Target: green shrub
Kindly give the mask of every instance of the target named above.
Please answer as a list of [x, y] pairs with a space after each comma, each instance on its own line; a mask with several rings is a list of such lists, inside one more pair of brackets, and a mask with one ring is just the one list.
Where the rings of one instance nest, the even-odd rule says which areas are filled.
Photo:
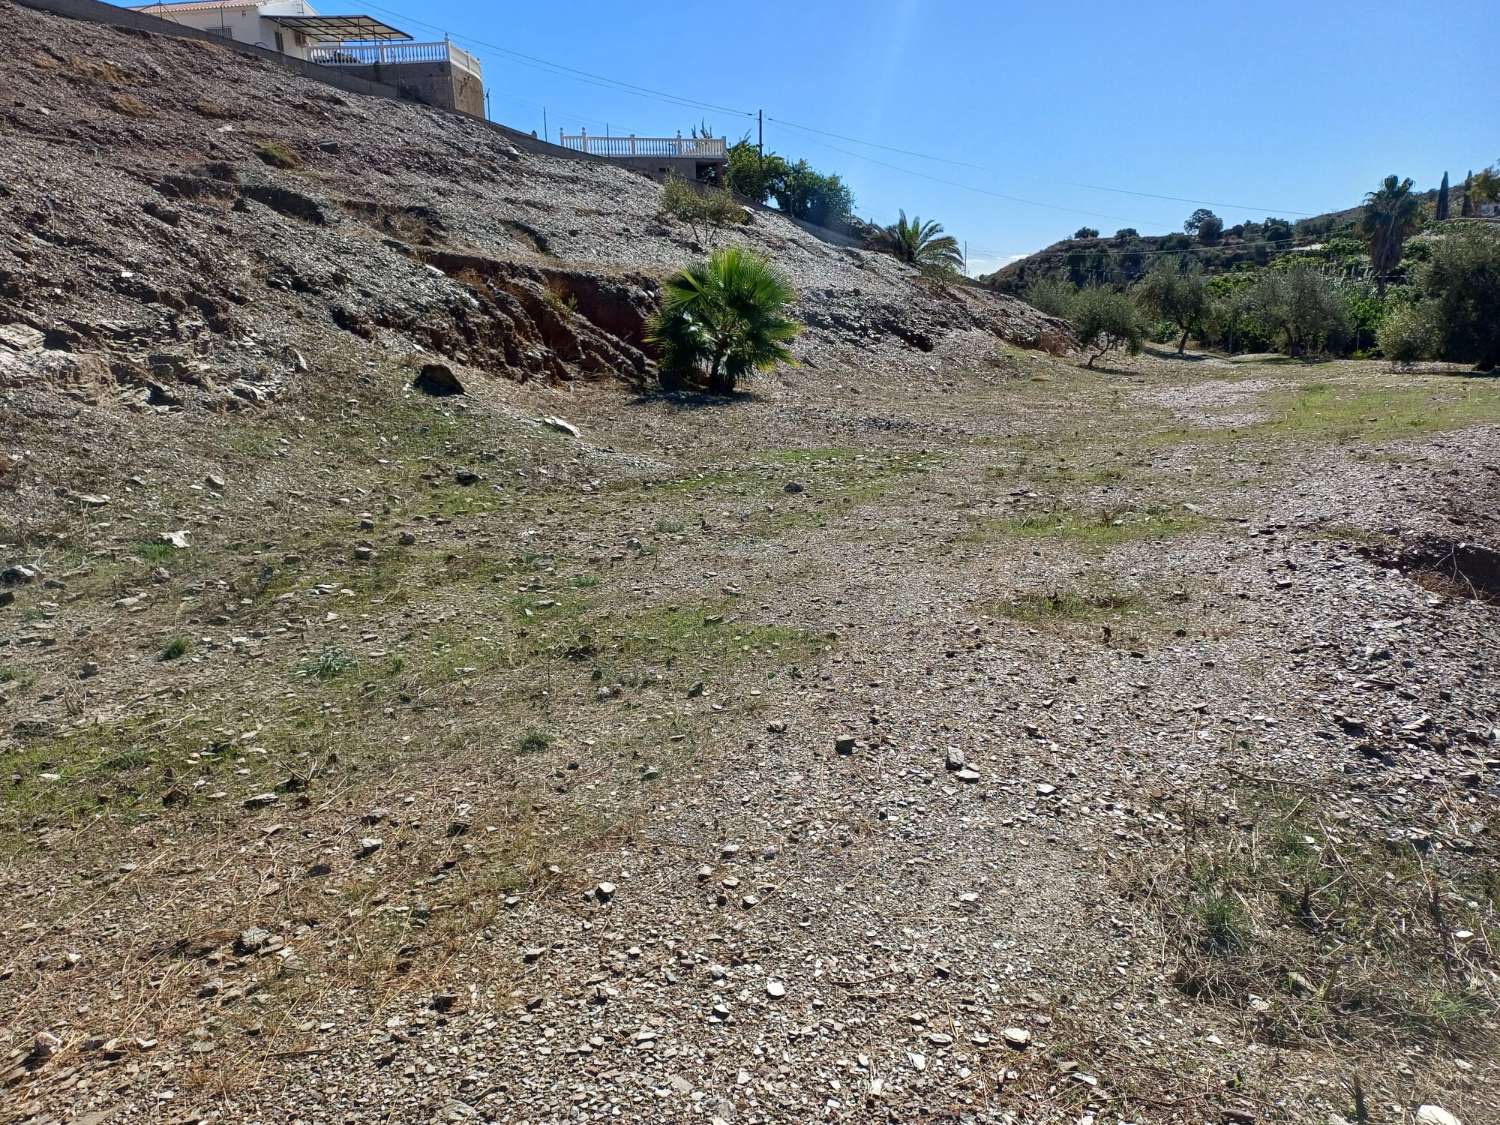
[[1480, 224], [1460, 224], [1457, 229], [1433, 242], [1429, 260], [1416, 269], [1416, 287], [1421, 296], [1421, 306], [1432, 327], [1434, 353], [1444, 360], [1474, 364], [1483, 371], [1500, 366], [1500, 234]]
[[784, 159], [775, 153], [762, 156], [759, 149], [745, 138], [728, 149], [727, 186], [734, 192], [755, 202], [764, 204], [783, 186], [789, 167]]
[[1062, 277], [1054, 274], [1040, 277], [1031, 282], [1025, 292], [1024, 299], [1035, 308], [1050, 315], [1065, 319], [1070, 316], [1073, 302], [1077, 292], [1076, 287]]
[[853, 212], [854, 202], [852, 193], [837, 174], [822, 174], [811, 168], [804, 159], [788, 166], [779, 183], [774, 185], [770, 189], [779, 209], [792, 217], [833, 229], [846, 227]]
[[1350, 336], [1350, 325], [1341, 282], [1310, 263], [1295, 261], [1286, 267], [1269, 269], [1258, 274], [1249, 296], [1258, 317], [1273, 329], [1290, 355], [1325, 349], [1339, 350]]
[[1399, 305], [1387, 313], [1377, 332], [1377, 340], [1382, 354], [1394, 364], [1405, 364], [1432, 357], [1435, 349], [1435, 332], [1429, 316], [1425, 310], [1415, 305]]
[[711, 243], [712, 233], [727, 226], [744, 223], [747, 219], [744, 209], [728, 190], [701, 186], [674, 176], [664, 184], [661, 199], [661, 212], [687, 223], [692, 228], [700, 243]]

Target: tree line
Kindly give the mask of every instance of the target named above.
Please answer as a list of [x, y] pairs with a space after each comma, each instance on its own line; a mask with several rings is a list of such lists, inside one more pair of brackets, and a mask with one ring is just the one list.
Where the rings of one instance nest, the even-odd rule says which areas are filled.
[[[1235, 352], [1278, 350], [1289, 354], [1384, 355], [1398, 362], [1438, 358], [1492, 368], [1500, 362], [1500, 230], [1488, 223], [1439, 218], [1450, 205], [1442, 190], [1430, 211], [1413, 189], [1412, 181], [1391, 175], [1367, 196], [1357, 215], [1339, 229], [1330, 225], [1324, 243], [1267, 254], [1265, 263], [1245, 262], [1226, 272], [1212, 274], [1194, 253], [1158, 252], [1127, 281], [1062, 269], [1033, 278], [1022, 293], [1035, 306], [1071, 321], [1092, 363], [1112, 349], [1137, 350], [1146, 339], [1175, 343], [1180, 353], [1192, 337], [1209, 347]], [[1227, 237], [1217, 216], [1199, 208], [1186, 221], [1184, 235], [1211, 242]], [[1492, 169], [1466, 179], [1464, 207], [1486, 200], [1500, 182]], [[1281, 220], [1268, 219], [1256, 233], [1282, 233]], [[1091, 227], [1077, 235], [1098, 237]], [[1128, 229], [1116, 236], [1136, 237]]]

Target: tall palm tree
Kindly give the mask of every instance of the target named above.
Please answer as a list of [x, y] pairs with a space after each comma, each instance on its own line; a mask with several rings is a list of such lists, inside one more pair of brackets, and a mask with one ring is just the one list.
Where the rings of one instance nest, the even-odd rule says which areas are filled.
[[1361, 225], [1362, 231], [1369, 243], [1372, 266], [1380, 293], [1384, 293], [1388, 276], [1399, 264], [1405, 239], [1417, 228], [1420, 220], [1420, 202], [1412, 192], [1413, 182], [1410, 178], [1400, 180], [1394, 175], [1388, 175], [1378, 190], [1367, 193]]
[[886, 229], [893, 252], [903, 260], [921, 268], [942, 272], [957, 272], [963, 267], [963, 257], [957, 241], [953, 236], [943, 234], [943, 226], [935, 221], [922, 222], [916, 215], [909, 222], [903, 209], [896, 223]]
[[646, 340], [659, 350], [664, 383], [676, 383], [695, 372], [705, 373], [710, 391], [731, 394], [737, 381], [755, 369], [769, 368], [779, 362], [795, 362], [787, 345], [801, 331], [801, 325], [783, 312], [796, 295], [786, 277], [764, 258], [738, 245], [717, 250], [706, 263], [690, 267], [665, 282], [662, 306], [649, 325]]

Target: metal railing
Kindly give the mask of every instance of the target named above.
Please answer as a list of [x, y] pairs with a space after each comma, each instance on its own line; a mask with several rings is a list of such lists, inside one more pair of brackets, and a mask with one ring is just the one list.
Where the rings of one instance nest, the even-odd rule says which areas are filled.
[[321, 44], [309, 49], [309, 61], [321, 65], [337, 67], [359, 67], [377, 65], [396, 65], [427, 62], [446, 62], [482, 78], [481, 64], [474, 56], [450, 42], [376, 44]]
[[631, 157], [652, 157], [722, 159], [727, 156], [726, 138], [681, 137], [593, 136], [584, 131], [574, 136], [559, 132], [561, 147], [597, 156], [622, 158]]

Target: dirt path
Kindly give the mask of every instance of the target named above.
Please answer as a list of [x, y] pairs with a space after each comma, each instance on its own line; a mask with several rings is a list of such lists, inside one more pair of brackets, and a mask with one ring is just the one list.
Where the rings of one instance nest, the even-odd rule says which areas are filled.
[[[161, 418], [169, 442], [73, 444], [74, 423], [28, 434], [32, 462], [110, 500], [26, 512], [23, 531], [47, 580], [19, 587], [7, 671], [4, 1023], [10, 1028], [12, 1120], [433, 1120], [1307, 1120], [1352, 1113], [1353, 1074], [1384, 1121], [1432, 1100], [1473, 1122], [1491, 1119], [1494, 886], [1472, 880], [1494, 857], [1495, 610], [1436, 573], [1395, 570], [1401, 540], [1462, 541], [1494, 481], [1500, 401], [1492, 384], [1436, 375], [1394, 377], [1368, 364], [1204, 372], [1150, 357], [1113, 377], [1014, 352], [1009, 377], [955, 367], [924, 385], [867, 374], [854, 386], [792, 376], [731, 407], [484, 385], [461, 410], [404, 395], [394, 374], [363, 385], [353, 414], [340, 381], [250, 421]], [[1435, 887], [1443, 927], [1405, 944], [1371, 936], [1425, 924], [1405, 897], [1409, 859]], [[577, 441], [518, 419], [562, 413], [583, 430]], [[1309, 928], [1273, 903], [1312, 892]], [[1338, 885], [1389, 896], [1355, 912]], [[158, 532], [180, 528], [190, 548], [157, 547]]]

